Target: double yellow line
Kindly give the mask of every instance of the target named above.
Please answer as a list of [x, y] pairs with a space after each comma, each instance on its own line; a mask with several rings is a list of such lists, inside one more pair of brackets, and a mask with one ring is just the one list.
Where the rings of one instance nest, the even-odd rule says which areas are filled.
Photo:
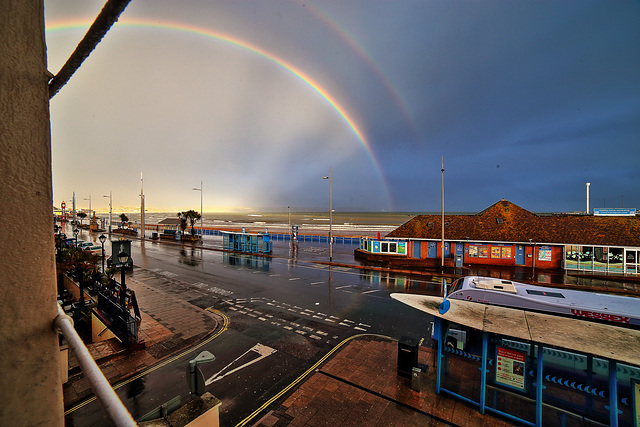
[[328, 353], [301, 375], [281, 391], [271, 398], [247, 417], [236, 425], [236, 427], [243, 427], [261, 412], [303, 380], [307, 376], [331, 356], [346, 343], [356, 338], [368, 336], [371, 337], [379, 337], [387, 339], [393, 339], [387, 336], [375, 334], [357, 334], [345, 339], [328, 352]]
[[[146, 370], [141, 372], [134, 376], [112, 387], [115, 390], [136, 380], [166, 365], [175, 361], [196, 350], [210, 342], [219, 336], [228, 329], [230, 322], [228, 317], [218, 310], [214, 310], [210, 307], [206, 309], [206, 310], [216, 314], [223, 318], [223, 327], [207, 339], [177, 355], [159, 363]], [[89, 404], [96, 400], [96, 396], [95, 395], [90, 398], [65, 411], [65, 416]]]

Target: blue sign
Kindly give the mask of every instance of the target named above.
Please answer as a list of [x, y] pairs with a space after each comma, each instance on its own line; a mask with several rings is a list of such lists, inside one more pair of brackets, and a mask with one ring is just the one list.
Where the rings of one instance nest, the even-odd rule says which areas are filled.
[[636, 208], [594, 208], [594, 215], [599, 216], [636, 216]]

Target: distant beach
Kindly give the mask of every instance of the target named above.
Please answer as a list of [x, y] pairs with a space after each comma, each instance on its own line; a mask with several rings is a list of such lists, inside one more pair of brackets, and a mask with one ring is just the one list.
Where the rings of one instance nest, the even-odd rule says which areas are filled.
[[[254, 232], [268, 232], [285, 233], [289, 230], [289, 217], [291, 225], [298, 225], [300, 234], [329, 234], [329, 212], [292, 212], [290, 216], [287, 212], [213, 213], [205, 212], [203, 216], [203, 227], [218, 229], [243, 229]], [[384, 236], [420, 213], [402, 212], [389, 213], [385, 212], [334, 212], [332, 216], [332, 231], [333, 235], [356, 236], [375, 236], [378, 232]], [[146, 227], [156, 224], [166, 218], [175, 218], [177, 213], [154, 213], [146, 213], [145, 220]], [[140, 225], [140, 213], [125, 213], [133, 225]], [[114, 224], [118, 222], [120, 213], [113, 213]], [[108, 218], [108, 214], [103, 213], [95, 215], [100, 218]], [[200, 227], [200, 221], [197, 221], [196, 227]]]

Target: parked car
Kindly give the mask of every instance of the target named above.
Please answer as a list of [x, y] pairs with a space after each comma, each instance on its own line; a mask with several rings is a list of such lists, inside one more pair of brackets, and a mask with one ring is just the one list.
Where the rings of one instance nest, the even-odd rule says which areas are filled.
[[90, 247], [94, 245], [95, 244], [91, 242], [79, 241], [78, 241], [77, 245], [78, 249], [84, 250], [85, 248]]
[[95, 245], [91, 246], [87, 246], [83, 248], [84, 251], [88, 251], [92, 253], [92, 254], [99, 255], [99, 257], [102, 253], [102, 246], [98, 245]]

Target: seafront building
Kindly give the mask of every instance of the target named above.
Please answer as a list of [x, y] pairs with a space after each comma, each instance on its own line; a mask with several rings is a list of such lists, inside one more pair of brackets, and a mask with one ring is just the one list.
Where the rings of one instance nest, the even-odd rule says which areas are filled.
[[504, 199], [474, 215], [445, 215], [443, 239], [441, 215], [419, 215], [402, 225], [382, 239], [363, 238], [355, 254], [356, 258], [363, 261], [392, 267], [419, 268], [440, 266], [444, 257], [444, 267], [514, 267], [571, 272], [582, 272], [603, 275], [640, 275], [640, 220], [634, 209], [624, 210], [625, 215], [607, 215], [605, 211], [596, 210], [596, 214], [534, 214]]

